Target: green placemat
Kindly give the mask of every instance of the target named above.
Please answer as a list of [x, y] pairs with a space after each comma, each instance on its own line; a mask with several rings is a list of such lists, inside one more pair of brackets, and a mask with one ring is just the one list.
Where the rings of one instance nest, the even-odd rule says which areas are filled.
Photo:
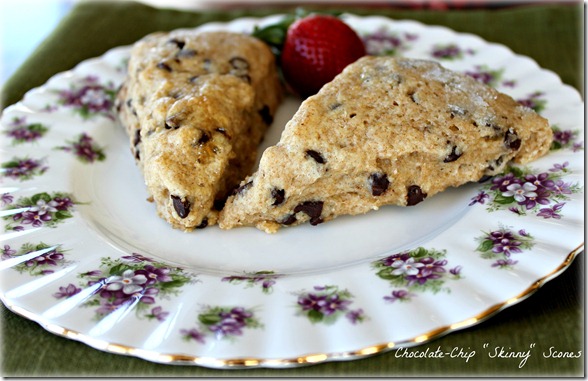
[[[2, 307], [2, 371], [4, 376], [22, 377], [97, 376], [141, 377], [304, 377], [497, 376], [585, 376], [584, 331], [584, 259], [582, 253], [561, 276], [549, 282], [528, 299], [473, 327], [453, 333], [418, 347], [419, 351], [476, 352], [467, 362], [462, 358], [407, 358], [394, 351], [354, 361], [334, 362], [283, 370], [269, 369], [217, 370], [197, 367], [156, 364], [139, 359], [101, 352], [80, 343], [50, 334], [35, 323], [18, 316]], [[262, 16], [288, 10], [283, 8], [271, 10], [253, 10], [249, 9], [198, 13], [156, 9], [130, 2], [84, 2], [77, 5], [72, 11], [7, 82], [2, 90], [3, 107], [16, 102], [31, 88], [42, 85], [54, 74], [70, 69], [82, 60], [100, 55], [112, 47], [129, 44], [146, 34], [153, 31], [195, 26], [211, 21], [222, 21], [244, 16]], [[503, 43], [517, 53], [532, 57], [541, 66], [557, 73], [563, 81], [583, 92], [583, 45], [582, 36], [583, 10], [581, 2], [570, 5], [519, 6], [506, 9], [459, 11], [397, 10], [382, 7], [345, 9], [355, 14], [380, 14], [397, 19], [411, 19], [434, 25], [444, 25], [460, 32], [474, 33], [491, 42]], [[496, 352], [495, 348], [520, 352], [530, 351], [530, 356], [522, 367], [520, 358], [492, 358], [488, 355]], [[556, 358], [548, 355], [555, 350], [581, 356], [574, 358]]]

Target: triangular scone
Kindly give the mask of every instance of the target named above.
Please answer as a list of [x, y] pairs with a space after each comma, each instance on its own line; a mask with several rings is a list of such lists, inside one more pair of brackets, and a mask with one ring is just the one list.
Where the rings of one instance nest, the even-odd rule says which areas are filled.
[[263, 153], [258, 171], [242, 182], [236, 193], [227, 202], [219, 220], [220, 227], [225, 229], [245, 225], [253, 225], [267, 232], [274, 232], [282, 226], [291, 226], [309, 221], [313, 225], [344, 215], [362, 214], [386, 204], [405, 206], [414, 205], [439, 192], [501, 172], [510, 161], [525, 163], [544, 155], [551, 145], [552, 132], [546, 120], [509, 97], [467, 76], [450, 71], [431, 61], [377, 57], [364, 57], [348, 67], [316, 95], [307, 99], [286, 126], [278, 144], [269, 148]]
[[158, 214], [176, 228], [188, 231], [216, 223], [219, 211], [230, 192], [251, 172], [257, 156], [257, 148], [281, 100], [281, 88], [273, 54], [264, 43], [247, 35], [225, 32], [200, 32], [179, 30], [168, 33], [156, 33], [146, 37], [133, 46], [128, 67], [128, 77], [118, 94], [119, 114], [130, 138], [132, 152], [144, 176], [147, 189], [157, 208]]

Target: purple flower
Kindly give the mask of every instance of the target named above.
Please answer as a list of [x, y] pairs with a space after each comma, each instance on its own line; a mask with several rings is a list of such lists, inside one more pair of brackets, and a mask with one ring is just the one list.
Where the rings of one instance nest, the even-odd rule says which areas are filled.
[[557, 219], [561, 219], [561, 214], [560, 216], [559, 212], [563, 207], [566, 203], [559, 203], [550, 208], [542, 208], [537, 215], [546, 219], [552, 218]]
[[59, 291], [57, 293], [53, 294], [54, 297], [59, 299], [62, 298], [67, 298], [77, 294], [77, 293], [81, 292], [81, 288], [77, 288], [75, 285], [70, 283], [68, 286], [64, 287], [59, 287]]
[[419, 272], [418, 274], [414, 275], [410, 275], [406, 277], [407, 282], [408, 280], [408, 285], [413, 285], [411, 284], [417, 283], [420, 285], [426, 284], [425, 283], [430, 280], [438, 279], [442, 276], [441, 275], [431, 272]]
[[125, 270], [121, 276], [115, 276], [111, 277], [106, 287], [106, 290], [115, 291], [122, 290], [124, 294], [133, 294], [144, 289], [141, 285], [145, 284], [147, 281], [146, 275], [138, 274], [137, 276], [133, 270]]
[[385, 258], [381, 260], [382, 264], [385, 266], [392, 266], [396, 261], [400, 261], [404, 262], [410, 258], [410, 256], [406, 251], [405, 253], [395, 254], [391, 256]]
[[30, 224], [34, 227], [39, 227], [43, 225], [43, 222], [46, 222], [52, 220], [52, 218], [51, 214], [47, 213], [39, 214], [39, 212], [38, 212], [27, 211], [22, 213], [22, 221], [20, 221], [24, 224]]
[[402, 301], [409, 300], [415, 294], [410, 293], [406, 290], [401, 289], [401, 290], [393, 290], [390, 296], [385, 296], [384, 299], [385, 300], [389, 302], [394, 302], [398, 300]]
[[513, 253], [520, 253], [523, 251], [517, 246], [521, 246], [521, 242], [513, 240], [504, 239], [497, 243], [496, 243], [492, 249], [492, 252], [499, 254], [501, 253], [509, 257]]
[[353, 324], [357, 324], [357, 322], [361, 322], [364, 318], [364, 313], [363, 309], [358, 309], [356, 310], [350, 311], [345, 315], [348, 320]]
[[476, 196], [472, 198], [470, 204], [469, 202], [469, 206], [471, 206], [477, 203], [484, 204], [485, 204], [486, 198], [487, 200], [490, 196], [486, 193], [484, 191], [480, 191], [477, 196]]
[[42, 265], [51, 266], [56, 266], [58, 261], [63, 260], [64, 256], [62, 253], [57, 252], [54, 250], [50, 252], [36, 257], [26, 262], [25, 261], [25, 265], [29, 267]]
[[455, 276], [460, 276], [461, 274], [462, 266], [458, 266], [460, 265], [456, 266], [456, 267], [449, 270], [450, 273]]
[[5, 206], [10, 204], [13, 202], [14, 198], [10, 193], [3, 193], [1, 196], [0, 201], [1, 199], [1, 206]]
[[236, 307], [231, 309], [231, 311], [227, 312], [220, 312], [219, 315], [222, 319], [229, 319], [240, 323], [245, 324], [246, 319], [250, 318], [254, 315], [243, 308], [241, 307]]
[[55, 204], [52, 205], [54, 206], [56, 210], [60, 210], [63, 211], [67, 210], [73, 206], [73, 201], [68, 197], [60, 198], [62, 197], [56, 197], [52, 200]]
[[434, 273], [432, 272], [439, 273], [443, 273], [447, 270], [443, 267], [447, 264], [447, 260], [435, 260], [431, 257], [427, 257], [420, 260], [419, 262], [425, 266], [420, 268], [420, 272], [425, 274]]
[[325, 303], [326, 296], [309, 293], [305, 296], [301, 296], [298, 300], [298, 305], [300, 305], [304, 311], [311, 310], [315, 310], [319, 311]]
[[530, 174], [525, 176], [525, 180], [530, 183], [531, 183], [537, 187], [537, 188], [541, 188], [552, 189], [554, 182], [553, 180], [549, 179], [549, 174], [547, 173], [542, 173], [538, 175], [536, 175]]
[[574, 133], [570, 130], [557, 130], [553, 132], [553, 139], [554, 141], [559, 143], [563, 146], [565, 146], [569, 144], [574, 138]]
[[321, 307], [320, 312], [327, 316], [331, 315], [339, 311], [346, 311], [348, 306], [352, 303], [350, 300], [343, 299], [337, 294], [333, 294], [335, 295], [331, 295], [325, 299], [325, 303]]
[[196, 329], [191, 329], [189, 330], [184, 329], [180, 330], [180, 332], [184, 337], [188, 339], [192, 339], [203, 344], [205, 343], [205, 335]]
[[165, 268], [157, 268], [151, 265], [147, 265], [143, 270], [138, 270], [134, 273], [137, 275], [143, 275], [147, 280], [146, 284], [149, 285], [153, 284], [157, 282], [169, 282], [173, 280], [169, 274], [171, 269]]
[[488, 70], [483, 68], [482, 66], [476, 66], [476, 71], [466, 71], [465, 74], [471, 77], [477, 81], [482, 83], [485, 84], [490, 85], [497, 79], [496, 74], [495, 74]]
[[13, 254], [16, 254], [16, 250], [10, 249], [12, 248], [8, 245], [4, 245], [4, 247], [2, 250], [2, 254], [1, 256], [2, 260], [12, 258]]
[[154, 287], [145, 288], [143, 292], [139, 291], [135, 292], [132, 296], [138, 298], [141, 303], [146, 304], [154, 304], [156, 301], [154, 297], [155, 296], [159, 294], [159, 289], [158, 289]]
[[501, 192], [505, 192], [509, 190], [506, 188], [512, 184], [520, 184], [521, 182], [522, 181], [515, 177], [513, 173], [508, 173], [507, 175], [500, 177], [496, 177], [492, 180], [493, 186], [489, 189], [493, 190], [497, 190]]
[[454, 44], [448, 44], [450, 45], [442, 46], [438, 47], [433, 50], [432, 55], [434, 58], [441, 59], [450, 59], [454, 58], [459, 57], [462, 53], [461, 49], [456, 45]]
[[512, 266], [519, 262], [514, 260], [513, 260], [509, 258], [507, 259], [500, 259], [496, 261], [496, 262], [492, 264], [492, 267], [500, 267], [502, 268]]
[[548, 170], [551, 172], [556, 172], [560, 171], [567, 172], [567, 167], [569, 166], [569, 162], [567, 161], [559, 165], [558, 163], [557, 163], [552, 166], [554, 167]]
[[551, 196], [551, 192], [544, 188], [540, 188], [535, 192], [536, 196], [529, 196], [524, 200], [518, 203], [524, 206], [528, 210], [533, 209], [537, 204], [544, 205], [548, 205], [550, 202], [549, 197]]
[[511, 231], [505, 230], [498, 230], [491, 232], [488, 236], [488, 238], [495, 244], [499, 243], [505, 240], [514, 240], [515, 238]]
[[106, 315], [118, 309], [122, 303], [117, 304], [109, 302], [105, 302], [100, 305], [100, 306], [96, 311], [97, 314], [102, 315]]
[[169, 312], [164, 311], [162, 307], [158, 306], [156, 307], [154, 307], [151, 311], [151, 317], [153, 317], [157, 319], [159, 321], [165, 321], [165, 320], [169, 314]]
[[557, 180], [554, 185], [553, 187], [553, 191], [557, 194], [572, 194], [572, 191], [570, 187], [570, 184], [566, 183], [562, 180]]
[[215, 334], [217, 338], [221, 338], [227, 336], [232, 335], [234, 336], [242, 334], [242, 328], [244, 328], [244, 324], [238, 322], [232, 319], [222, 319], [219, 323], [210, 325], [208, 329]]
[[520, 235], [524, 237], [530, 237], [530, 234], [525, 231], [527, 230], [521, 229], [518, 231], [519, 235]]

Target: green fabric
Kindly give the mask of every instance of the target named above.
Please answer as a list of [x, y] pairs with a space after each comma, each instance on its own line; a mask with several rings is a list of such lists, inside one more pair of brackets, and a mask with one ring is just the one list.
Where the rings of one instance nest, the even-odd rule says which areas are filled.
[[[477, 352], [468, 362], [460, 358], [424, 359], [399, 358], [394, 351], [358, 360], [326, 363], [305, 367], [279, 370], [273, 369], [216, 370], [198, 367], [155, 364], [140, 359], [101, 352], [83, 344], [48, 333], [35, 323], [20, 317], [2, 307], [2, 370], [4, 376], [15, 377], [104, 376], [137, 377], [349, 377], [448, 376], [585, 376], [584, 331], [584, 259], [582, 253], [563, 274], [545, 285], [531, 297], [477, 325], [448, 335], [418, 347], [422, 351], [429, 350]], [[238, 10], [195, 13], [156, 9], [130, 2], [84, 2], [77, 5], [72, 11], [7, 82], [2, 90], [3, 107], [18, 101], [27, 90], [43, 84], [52, 75], [71, 68], [84, 59], [100, 55], [110, 48], [131, 43], [149, 32], [198, 25], [209, 21], [286, 12], [285, 8], [270, 10]], [[488, 41], [502, 43], [517, 53], [530, 56], [542, 66], [557, 73], [564, 82], [583, 92], [582, 3], [570, 5], [519, 6], [505, 9], [458, 11], [403, 10], [381, 7], [345, 10], [359, 14], [381, 14], [398, 19], [414, 19], [427, 24], [444, 25], [457, 31], [477, 34]], [[519, 368], [520, 359], [489, 358], [495, 347], [503, 347], [507, 350], [526, 351], [533, 344], [531, 356], [523, 367]], [[559, 351], [582, 353], [580, 358], [544, 358], [543, 353], [549, 353], [551, 346]]]

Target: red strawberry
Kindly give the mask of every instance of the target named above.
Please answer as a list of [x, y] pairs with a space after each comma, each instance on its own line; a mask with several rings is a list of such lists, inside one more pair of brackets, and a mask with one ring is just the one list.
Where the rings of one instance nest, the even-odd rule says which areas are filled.
[[288, 29], [281, 57], [281, 66], [285, 79], [294, 91], [303, 97], [309, 96], [318, 92], [323, 85], [329, 82], [347, 66], [366, 54], [363, 42], [353, 30], [337, 17], [326, 15], [312, 15], [300, 19], [292, 24]]

